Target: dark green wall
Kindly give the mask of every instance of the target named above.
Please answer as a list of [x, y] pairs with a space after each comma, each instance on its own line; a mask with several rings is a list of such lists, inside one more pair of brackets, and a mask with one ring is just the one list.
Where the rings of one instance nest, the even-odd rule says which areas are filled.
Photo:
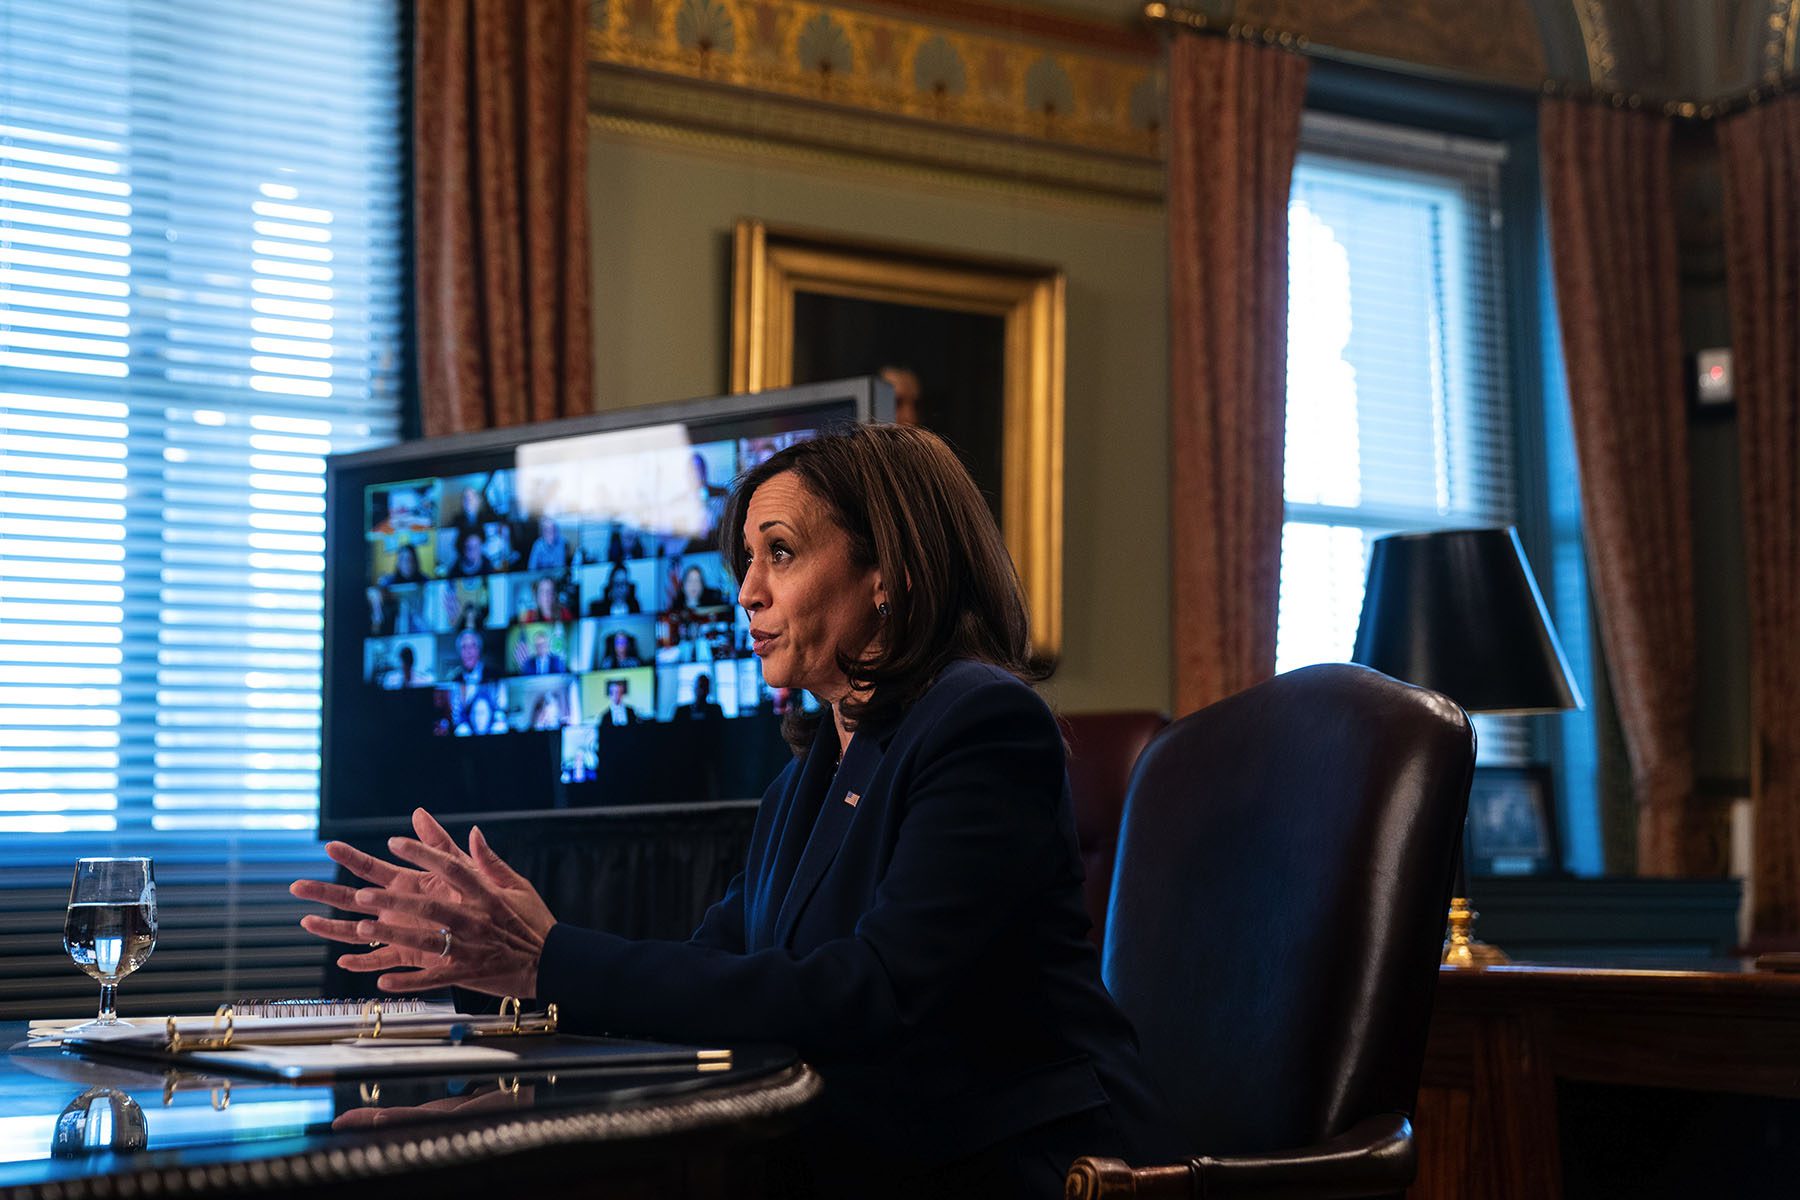
[[1065, 710], [1132, 707], [1167, 708], [1170, 696], [1166, 298], [1162, 211], [1120, 202], [1064, 199], [1002, 185], [977, 186], [944, 174], [884, 167], [863, 160], [785, 153], [772, 147], [596, 131], [590, 142], [590, 205], [595, 304], [597, 405], [613, 407], [721, 392], [729, 381], [730, 229], [741, 216], [838, 233], [1054, 263], [1067, 273], [1064, 651], [1062, 665], [1045, 690]]

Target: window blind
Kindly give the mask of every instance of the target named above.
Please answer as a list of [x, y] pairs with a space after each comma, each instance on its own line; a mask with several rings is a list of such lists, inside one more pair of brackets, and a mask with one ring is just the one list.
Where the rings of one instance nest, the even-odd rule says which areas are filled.
[[[1500, 229], [1499, 171], [1506, 152], [1501, 144], [1424, 133], [1323, 114], [1306, 115], [1290, 200], [1288, 364], [1284, 520], [1276, 669], [1349, 658], [1360, 614], [1371, 541], [1389, 532], [1514, 522], [1517, 492]], [[1528, 754], [1523, 727], [1515, 721], [1482, 721], [1482, 761], [1522, 761]]]
[[315, 0], [303, 5], [216, 0], [0, 0], [0, 860], [67, 864], [75, 854], [128, 851], [164, 857], [201, 891], [246, 862], [320, 870], [315, 828], [319, 726], [324, 455], [391, 441], [399, 426], [406, 57], [398, 3]]

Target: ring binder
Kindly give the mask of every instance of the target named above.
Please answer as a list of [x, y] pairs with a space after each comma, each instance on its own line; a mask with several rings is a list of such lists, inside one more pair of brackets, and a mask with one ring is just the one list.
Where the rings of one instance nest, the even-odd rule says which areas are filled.
[[434, 1012], [389, 1013], [381, 1000], [367, 1000], [352, 1021], [335, 1018], [247, 1017], [240, 1020], [234, 1004], [220, 1005], [211, 1018], [166, 1018], [159, 1038], [133, 1030], [102, 1038], [75, 1037], [69, 1040], [124, 1049], [155, 1041], [157, 1049], [178, 1055], [196, 1051], [212, 1051], [238, 1047], [285, 1045], [321, 1045], [351, 1040], [405, 1039], [462, 1041], [471, 1038], [554, 1035], [559, 1027], [556, 1006], [551, 1004], [542, 1014], [525, 1014], [517, 997], [505, 997], [499, 1015], [463, 1015]]
[[[517, 997], [506, 997], [498, 1014], [472, 1015], [439, 1008], [425, 1012], [392, 1013], [379, 1001], [367, 1001], [355, 1015], [305, 1018], [248, 1017], [223, 1004], [209, 1017], [176, 1017], [152, 1024], [116, 1027], [100, 1034], [77, 1034], [62, 1039], [63, 1048], [88, 1057], [114, 1055], [169, 1064], [179, 1070], [296, 1082], [338, 1078], [368, 1081], [373, 1076], [495, 1071], [502, 1080], [552, 1068], [711, 1072], [732, 1070], [730, 1049], [563, 1035], [555, 1006], [528, 1014]], [[229, 1104], [228, 1090], [216, 1097], [221, 1104]]]
[[[232, 1004], [238, 1017], [293, 1017], [304, 1018], [360, 1015], [367, 1001], [360, 999], [299, 998], [276, 999], [239, 999]], [[383, 998], [380, 1002], [388, 1015], [423, 1012], [436, 1007], [416, 998]]]

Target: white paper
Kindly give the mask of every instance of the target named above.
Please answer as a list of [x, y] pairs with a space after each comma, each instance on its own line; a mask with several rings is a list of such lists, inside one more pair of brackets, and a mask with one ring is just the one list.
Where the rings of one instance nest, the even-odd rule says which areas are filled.
[[[260, 1032], [277, 1031], [283, 1034], [315, 1034], [325, 1041], [335, 1036], [349, 1039], [365, 1033], [372, 1027], [373, 1017], [354, 1016], [282, 1017], [234, 1017], [230, 1023], [234, 1037], [252, 1038]], [[73, 1036], [84, 1041], [139, 1043], [161, 1046], [167, 1039], [167, 1019], [138, 1017], [112, 1025], [83, 1030]], [[432, 1011], [381, 1015], [382, 1035], [404, 1036], [409, 1029], [443, 1029], [447, 1023], [465, 1020], [476, 1027], [497, 1022], [499, 1018]], [[203, 1039], [222, 1036], [227, 1025], [210, 1016], [176, 1017], [176, 1029], [184, 1039]], [[30, 1027], [34, 1037], [60, 1032], [46, 1022]]]
[[273, 1070], [287, 1076], [335, 1072], [354, 1073], [364, 1070], [390, 1071], [397, 1067], [440, 1069], [503, 1069], [519, 1061], [518, 1053], [486, 1046], [414, 1045], [388, 1045], [385, 1036], [382, 1040], [317, 1045], [263, 1046], [217, 1051], [195, 1051], [183, 1057], [223, 1069]]

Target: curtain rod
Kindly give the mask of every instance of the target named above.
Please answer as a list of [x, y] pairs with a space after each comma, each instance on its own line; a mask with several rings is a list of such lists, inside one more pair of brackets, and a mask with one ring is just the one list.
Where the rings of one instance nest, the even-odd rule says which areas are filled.
[[1662, 98], [1640, 93], [1625, 93], [1547, 79], [1540, 88], [1543, 95], [1610, 106], [1614, 108], [1657, 112], [1669, 117], [1687, 121], [1705, 122], [1739, 113], [1792, 91], [1800, 84], [1800, 78], [1785, 75], [1766, 80], [1743, 91], [1704, 101], [1685, 99]]
[[[1606, 105], [1620, 109], [1656, 112], [1679, 120], [1708, 121], [1736, 113], [1800, 88], [1800, 76], [1783, 74], [1769, 78], [1743, 91], [1708, 100], [1657, 97], [1646, 93], [1619, 91], [1547, 79], [1536, 90], [1515, 84], [1477, 79], [1461, 72], [1429, 68], [1423, 73], [1453, 82], [1467, 82], [1522, 92], [1536, 91], [1547, 96]], [[1323, 48], [1298, 32], [1213, 17], [1206, 12], [1152, 0], [1143, 7], [1143, 18], [1152, 25], [1281, 48], [1312, 57], [1365, 64], [1381, 63], [1391, 68], [1393, 62], [1372, 56]]]
[[1153, 25], [1167, 25], [1237, 40], [1256, 42], [1296, 50], [1312, 50], [1312, 43], [1302, 34], [1236, 21], [1222, 21], [1201, 11], [1168, 4], [1158, 0], [1151, 0], [1144, 5], [1143, 16]]

